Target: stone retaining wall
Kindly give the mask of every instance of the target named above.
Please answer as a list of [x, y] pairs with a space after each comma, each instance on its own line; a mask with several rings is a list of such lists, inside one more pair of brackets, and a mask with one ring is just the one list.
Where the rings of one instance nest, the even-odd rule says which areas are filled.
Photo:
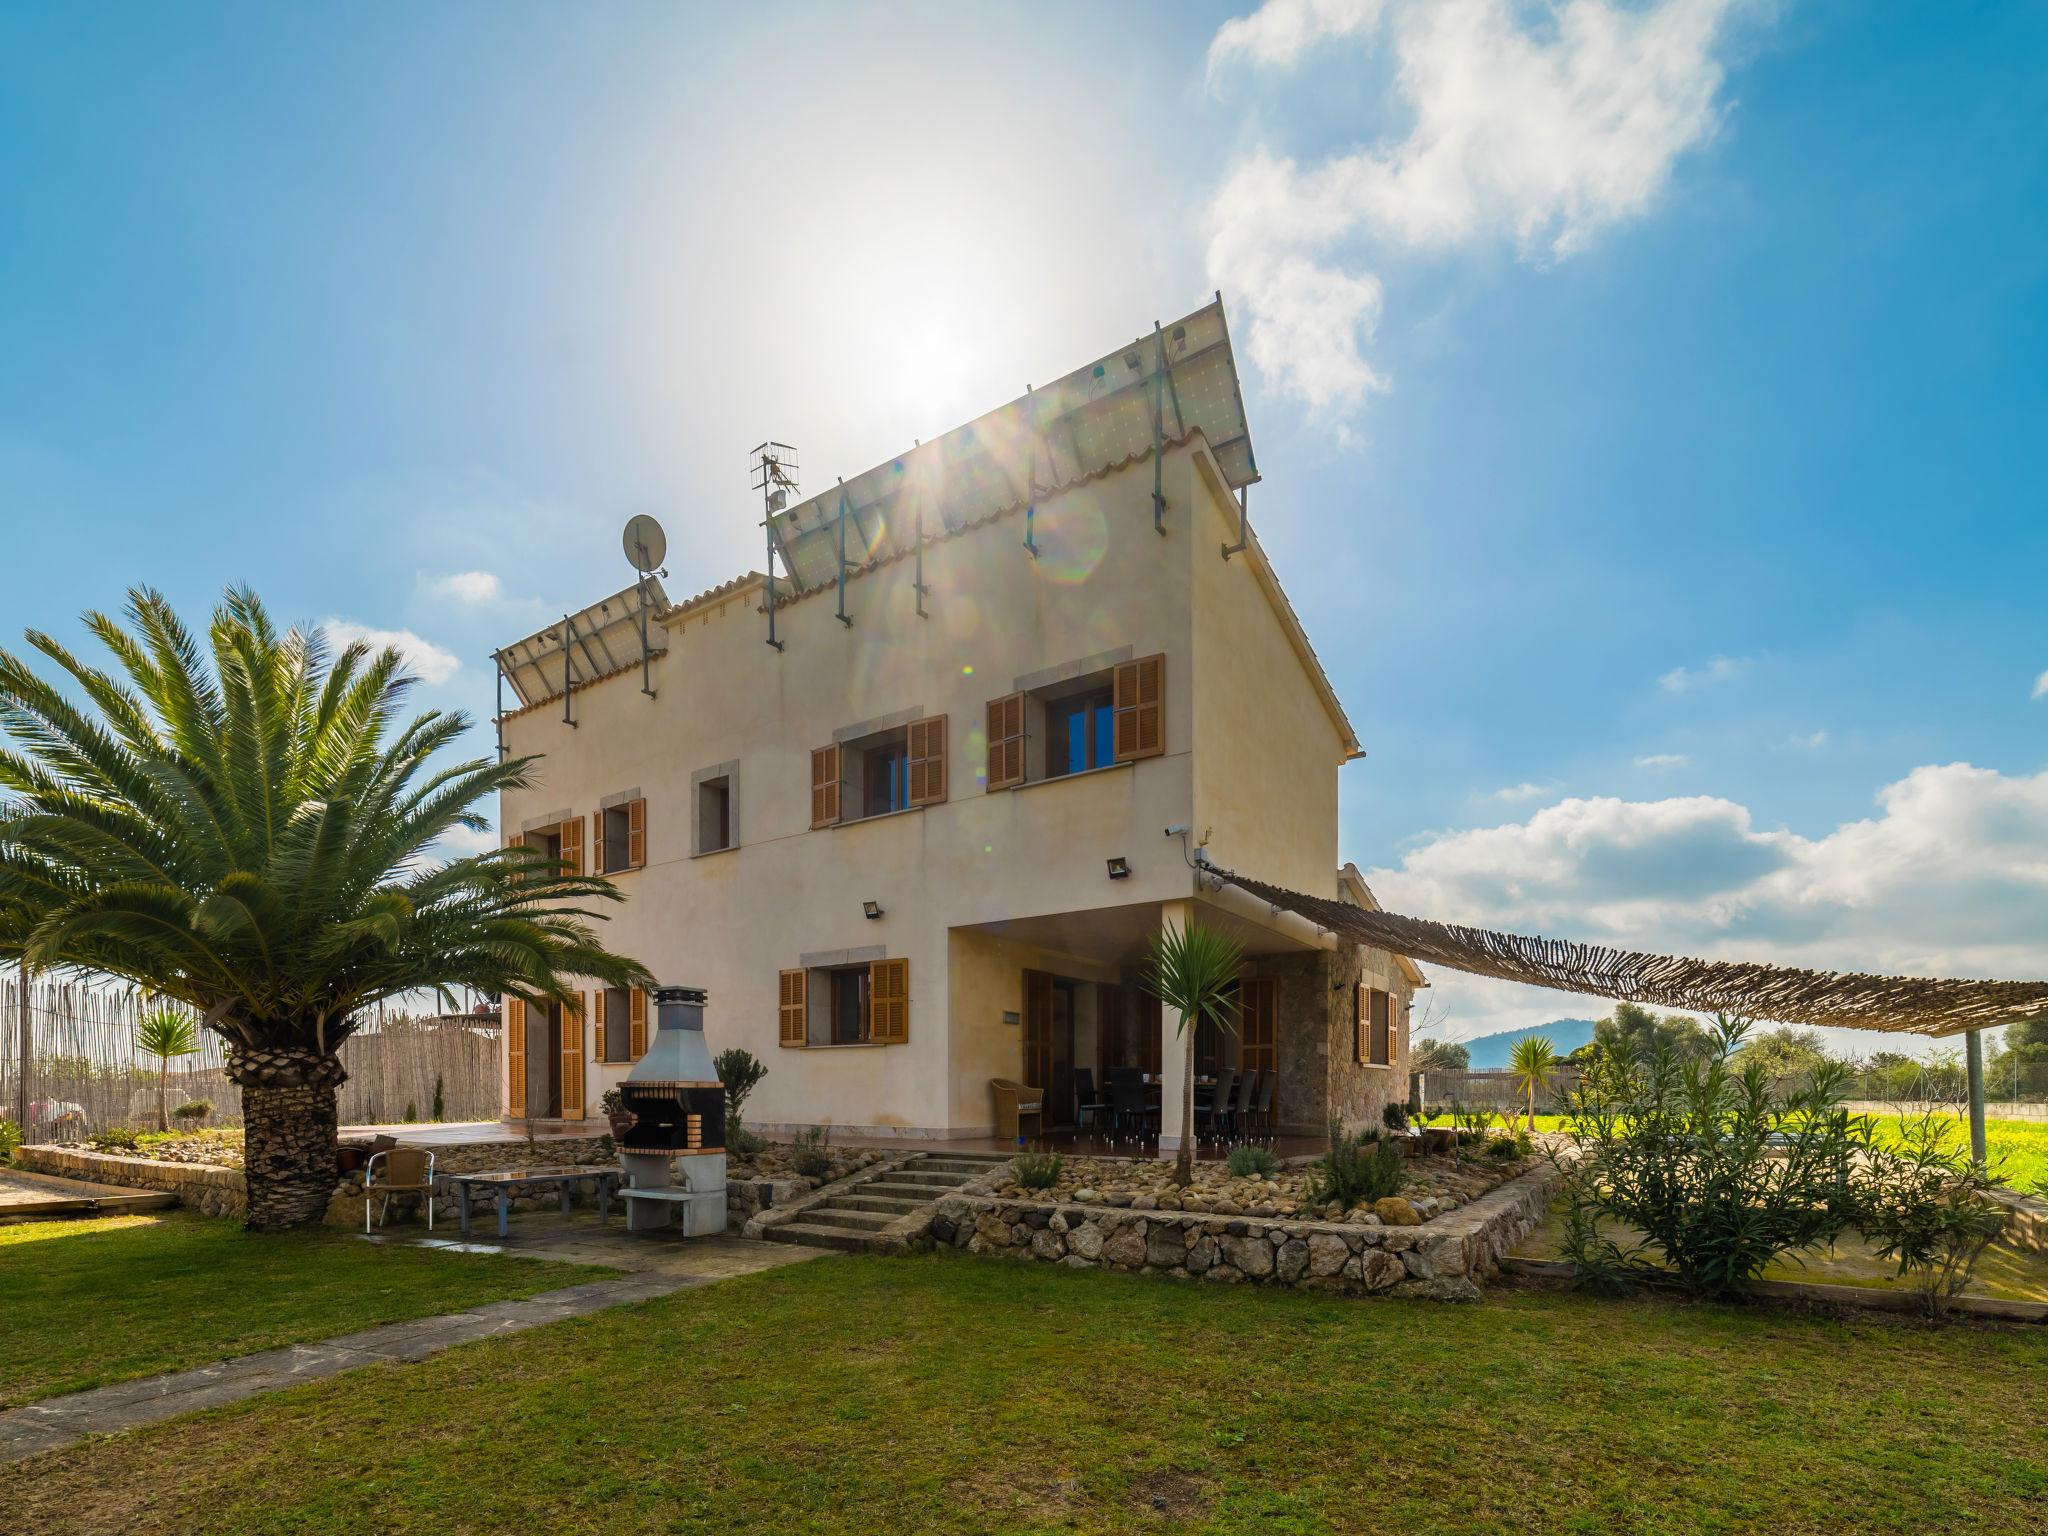
[[2048, 1201], [2010, 1191], [1995, 1191], [1992, 1197], [2007, 1209], [2002, 1241], [2017, 1249], [2034, 1253], [2048, 1253]]
[[1558, 1180], [1556, 1170], [1546, 1163], [1478, 1199], [1417, 1226], [1362, 1225], [1327, 1221], [1250, 1218], [1011, 1200], [955, 1194], [939, 1201], [928, 1235], [933, 1245], [1012, 1259], [1128, 1271], [1150, 1271], [1226, 1284], [1274, 1284], [1356, 1295], [1380, 1293], [1444, 1300], [1477, 1300], [1480, 1283], [1496, 1274], [1509, 1250], [1542, 1219]]
[[15, 1164], [26, 1171], [108, 1185], [170, 1192], [179, 1196], [181, 1204], [211, 1216], [239, 1216], [246, 1212], [246, 1196], [242, 1170], [99, 1153], [85, 1149], [33, 1144], [16, 1150]]

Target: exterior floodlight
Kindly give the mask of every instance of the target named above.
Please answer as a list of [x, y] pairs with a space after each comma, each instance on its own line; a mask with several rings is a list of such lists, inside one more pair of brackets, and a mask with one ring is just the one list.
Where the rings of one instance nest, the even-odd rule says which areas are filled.
[[1113, 880], [1119, 880], [1127, 878], [1131, 872], [1127, 859], [1121, 855], [1107, 859], [1107, 870], [1109, 878]]
[[866, 918], [872, 920], [881, 918], [884, 914], [884, 910], [877, 901], [871, 899], [863, 901], [863, 910]]

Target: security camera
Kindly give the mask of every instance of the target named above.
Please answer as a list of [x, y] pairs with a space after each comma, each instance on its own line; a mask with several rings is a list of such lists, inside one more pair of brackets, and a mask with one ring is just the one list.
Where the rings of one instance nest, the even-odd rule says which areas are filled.
[[1164, 836], [1181, 836], [1187, 834], [1190, 829], [1187, 825], [1175, 824], [1164, 828]]

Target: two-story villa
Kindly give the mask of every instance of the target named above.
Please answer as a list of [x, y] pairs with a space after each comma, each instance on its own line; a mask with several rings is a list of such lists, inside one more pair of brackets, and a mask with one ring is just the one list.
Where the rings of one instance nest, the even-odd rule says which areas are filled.
[[[1189, 317], [890, 463], [767, 518], [774, 583], [756, 572], [673, 605], [650, 583], [643, 652], [639, 589], [629, 589], [499, 654], [517, 700], [499, 722], [506, 752], [539, 755], [536, 788], [503, 797], [502, 830], [610, 875], [626, 897], [605, 937], [669, 982], [707, 987], [711, 1047], [746, 1046], [770, 1067], [747, 1108], [751, 1124], [896, 1136], [987, 1137], [994, 1124], [991, 1079], [1019, 1079], [1047, 1089], [1049, 1129], [1072, 1121], [1077, 1068], [1101, 1087], [1118, 1066], [1157, 1073], [1165, 1105], [1180, 1103], [1178, 1024], [1139, 984], [1141, 958], [1163, 924], [1225, 928], [1245, 951], [1238, 1032], [1197, 1039], [1199, 1068], [1272, 1073], [1277, 1128], [1314, 1135], [1335, 1118], [1360, 1124], [1406, 1093], [1406, 1022], [1418, 970], [1398, 956], [1354, 946], [1199, 873], [1195, 855], [1289, 888], [1372, 904], [1362, 881], [1338, 860], [1338, 773], [1362, 748], [1244, 513], [1242, 491], [1256, 476], [1220, 299]], [[579, 1121], [645, 1048], [646, 999], [599, 989], [581, 1010], [507, 1009], [507, 1118]]]

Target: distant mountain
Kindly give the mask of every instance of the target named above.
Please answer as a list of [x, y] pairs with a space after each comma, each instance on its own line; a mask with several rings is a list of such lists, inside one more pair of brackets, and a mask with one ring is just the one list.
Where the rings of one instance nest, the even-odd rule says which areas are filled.
[[1473, 1070], [1504, 1070], [1511, 1065], [1510, 1058], [1515, 1044], [1522, 1039], [1535, 1036], [1548, 1037], [1556, 1055], [1563, 1056], [1590, 1042], [1594, 1036], [1595, 1021], [1587, 1019], [1560, 1019], [1542, 1025], [1475, 1038], [1464, 1042], [1470, 1054], [1470, 1065]]

